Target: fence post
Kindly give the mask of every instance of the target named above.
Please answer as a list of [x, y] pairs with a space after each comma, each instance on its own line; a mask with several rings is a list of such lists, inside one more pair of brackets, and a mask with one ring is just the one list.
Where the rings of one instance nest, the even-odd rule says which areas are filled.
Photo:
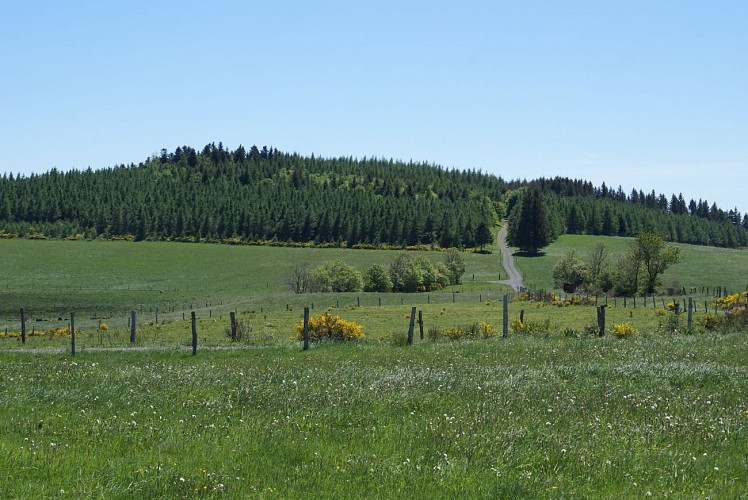
[[420, 335], [420, 339], [423, 340], [424, 338], [424, 324], [423, 319], [422, 310], [418, 310], [418, 320]]
[[521, 309], [520, 312], [520, 323], [524, 324], [524, 309]]
[[605, 327], [606, 321], [605, 312], [606, 308], [604, 306], [600, 306], [598, 309], [598, 321], [600, 329], [599, 336], [599, 337], [603, 337], [605, 333]]
[[70, 314], [70, 318], [71, 340], [71, 356], [75, 356], [76, 352], [75, 343], [75, 333], [74, 314], [72, 311]]
[[407, 344], [410, 345], [413, 343], [413, 336], [415, 323], [416, 309], [418, 309], [414, 306], [411, 310], [411, 314], [410, 319], [408, 332], [407, 337]]
[[237, 328], [236, 315], [234, 311], [230, 311], [231, 333], [231, 338], [232, 342], [236, 342]]
[[26, 342], [26, 319], [25, 312], [24, 308], [20, 308], [21, 331], [21, 335], [22, 343], [25, 344]]
[[308, 350], [309, 346], [309, 333], [308, 329], [309, 317], [309, 308], [305, 306], [304, 311], [303, 336], [303, 340], [304, 344], [303, 346], [303, 350]]
[[135, 310], [131, 310], [130, 327], [130, 343], [134, 343], [136, 339], [136, 320], [137, 314]]
[[509, 295], [504, 293], [503, 300], [503, 331], [502, 335], [505, 339], [508, 335], [508, 301]]
[[194, 311], [192, 311], [191, 314], [192, 339], [192, 356], [196, 355], [197, 349], [197, 338], [196, 319], [196, 315]]
[[693, 311], [693, 299], [689, 296], [688, 303], [688, 320], [687, 324], [689, 329], [692, 327]]

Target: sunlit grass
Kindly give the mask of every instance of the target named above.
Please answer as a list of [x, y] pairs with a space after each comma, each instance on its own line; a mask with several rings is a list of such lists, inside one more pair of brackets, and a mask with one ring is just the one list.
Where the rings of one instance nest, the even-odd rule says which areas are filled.
[[329, 497], [382, 496], [454, 497], [641, 496], [645, 495], [738, 497], [745, 492], [748, 467], [745, 460], [748, 378], [745, 334], [685, 336], [650, 334], [626, 338], [568, 337], [558, 334], [453, 342], [419, 342], [408, 348], [373, 341], [322, 344], [304, 353], [296, 343], [229, 351], [201, 351], [194, 357], [183, 351], [82, 352], [74, 358], [62, 353], [0, 353], [4, 382], [0, 392], [0, 497], [92, 496], [171, 497], [207, 495], [303, 497], [311, 494]]

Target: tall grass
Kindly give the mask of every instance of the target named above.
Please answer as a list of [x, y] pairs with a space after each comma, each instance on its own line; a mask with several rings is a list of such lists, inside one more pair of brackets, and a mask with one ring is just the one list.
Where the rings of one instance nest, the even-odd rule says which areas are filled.
[[290, 345], [235, 351], [203, 351], [194, 357], [179, 351], [83, 353], [72, 359], [66, 354], [0, 352], [4, 381], [0, 389], [0, 496], [5, 497], [163, 497], [202, 496], [359, 497], [363, 496], [472, 497], [540, 497], [703, 496], [733, 498], [746, 494], [748, 467], [745, 458], [748, 383], [747, 338], [743, 334], [694, 336], [641, 335], [625, 339], [612, 338], [516, 335], [506, 339], [420, 344], [407, 348], [369, 342], [323, 344], [305, 353]]

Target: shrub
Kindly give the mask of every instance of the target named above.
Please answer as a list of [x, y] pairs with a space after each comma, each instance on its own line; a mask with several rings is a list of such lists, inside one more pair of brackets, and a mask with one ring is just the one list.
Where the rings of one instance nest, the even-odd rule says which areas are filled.
[[232, 331], [231, 326], [226, 327], [224, 331], [226, 336], [236, 342], [249, 341], [250, 339], [250, 335], [253, 331], [253, 324], [249, 320], [244, 319], [236, 321], [236, 330], [235, 337], [232, 338]]
[[353, 267], [340, 260], [323, 262], [321, 265], [311, 270], [309, 277], [310, 281], [309, 288], [309, 292], [355, 292], [360, 291], [363, 287], [363, 278], [360, 272]]
[[545, 333], [549, 333], [555, 329], [551, 322], [550, 318], [543, 321], [526, 321], [524, 323], [517, 319], [512, 321], [511, 325], [514, 332], [520, 332], [530, 334]]
[[599, 335], [600, 329], [599, 325], [594, 324], [590, 323], [590, 324], [585, 325], [582, 331], [583, 334], [588, 335], [592, 335], [596, 336]]
[[449, 248], [444, 255], [444, 263], [446, 270], [446, 275], [448, 276], [449, 284], [455, 285], [460, 283], [462, 275], [465, 273], [466, 267], [464, 260], [456, 248]]
[[563, 335], [568, 338], [578, 338], [579, 334], [572, 328], [568, 327], [566, 327], [562, 332]]
[[636, 331], [633, 326], [629, 323], [622, 323], [620, 324], [614, 324], [613, 328], [613, 332], [616, 336], [620, 338], [624, 338], [632, 336]]
[[[309, 340], [313, 342], [319, 341], [324, 339], [339, 340], [353, 340], [363, 338], [362, 326], [354, 322], [345, 320], [339, 316], [330, 314], [330, 309], [321, 315], [309, 318], [308, 329]], [[296, 340], [303, 340], [304, 323], [302, 322], [296, 325]]]
[[443, 335], [451, 340], [456, 340], [472, 338], [489, 338], [496, 335], [497, 331], [490, 324], [483, 322], [477, 322], [470, 325], [448, 328], [443, 331]]
[[660, 326], [665, 329], [669, 333], [677, 333], [680, 327], [679, 317], [673, 313], [666, 316], [663, 322], [661, 322]]
[[440, 328], [431, 326], [433, 327], [429, 327], [427, 334], [427, 339], [430, 341], [434, 342], [436, 341], [443, 336], [443, 332]]
[[390, 345], [394, 347], [401, 347], [407, 345], [407, 334], [403, 332], [393, 332], [392, 334], [383, 336], [381, 339], [381, 341]]
[[443, 263], [434, 263], [426, 257], [415, 255], [411, 255], [403, 252], [396, 255], [390, 263], [388, 272], [392, 285], [392, 290], [396, 292], [403, 292], [410, 293], [437, 290], [443, 288], [448, 285], [449, 279], [447, 275], [448, 271], [446, 267]]
[[386, 268], [382, 265], [376, 264], [367, 270], [364, 275], [364, 291], [371, 292], [380, 292], [384, 293], [392, 291], [392, 282]]

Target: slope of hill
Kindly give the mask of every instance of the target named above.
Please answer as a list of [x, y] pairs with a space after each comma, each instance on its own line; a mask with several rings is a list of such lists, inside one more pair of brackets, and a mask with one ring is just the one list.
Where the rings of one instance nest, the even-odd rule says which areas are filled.
[[734, 210], [724, 211], [704, 200], [686, 202], [681, 198], [634, 191], [629, 195], [606, 187], [594, 188], [590, 182], [563, 178], [505, 182], [502, 178], [476, 171], [457, 171], [426, 164], [379, 159], [329, 158], [305, 157], [265, 148], [227, 150], [219, 143], [205, 146], [201, 151], [185, 146], [152, 157], [139, 164], [96, 170], [60, 172], [56, 170], [30, 177], [5, 175], [0, 179], [0, 232], [4, 237], [161, 240], [320, 245], [347, 247], [415, 246], [474, 247], [490, 242], [490, 229], [501, 218], [511, 215], [520, 191], [529, 185], [538, 185], [552, 214], [556, 233], [633, 236], [644, 230], [658, 232], [670, 241], [729, 247], [748, 246], [748, 218]]
[[[732, 292], [748, 289], [748, 251], [683, 244], [677, 244], [683, 257], [682, 262], [671, 267], [662, 275], [663, 287], [675, 289], [697, 287], [709, 287], [713, 290], [717, 286], [725, 287]], [[515, 256], [515, 263], [523, 275], [525, 286], [548, 290], [553, 288], [552, 270], [557, 261], [570, 250], [574, 250], [583, 257], [598, 243], [603, 242], [610, 251], [612, 263], [625, 252], [632, 240], [628, 238], [581, 235], [563, 235], [555, 242], [546, 248], [543, 255], [539, 257]]]

